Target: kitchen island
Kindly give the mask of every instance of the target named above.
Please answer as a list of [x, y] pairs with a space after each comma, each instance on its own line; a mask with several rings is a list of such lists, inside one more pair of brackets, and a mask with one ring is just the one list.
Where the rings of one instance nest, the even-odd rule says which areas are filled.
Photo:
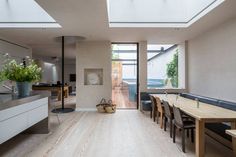
[[49, 99], [50, 93], [48, 92], [37, 92], [35, 91], [28, 96], [23, 98], [20, 98], [15, 95], [10, 94], [6, 93], [0, 93], [0, 144], [1, 144], [13, 137], [22, 132], [29, 133], [48, 133], [49, 131]]

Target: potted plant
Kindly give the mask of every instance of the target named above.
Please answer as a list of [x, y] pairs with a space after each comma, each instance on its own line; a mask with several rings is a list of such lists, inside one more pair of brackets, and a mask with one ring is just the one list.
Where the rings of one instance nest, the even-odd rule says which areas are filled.
[[29, 96], [30, 92], [30, 88], [31, 82], [39, 81], [41, 78], [41, 74], [42, 70], [32, 59], [28, 58], [26, 59], [22, 59], [24, 60], [20, 63], [16, 63], [18, 62], [14, 59], [6, 59], [0, 72], [0, 81], [8, 80], [17, 82], [16, 83], [16, 84], [18, 92], [18, 96], [21, 97]]
[[167, 77], [168, 77], [167, 82], [173, 86], [173, 87], [178, 88], [178, 49], [177, 49], [175, 54], [174, 54], [173, 58], [171, 62], [167, 64], [167, 71], [166, 69]]

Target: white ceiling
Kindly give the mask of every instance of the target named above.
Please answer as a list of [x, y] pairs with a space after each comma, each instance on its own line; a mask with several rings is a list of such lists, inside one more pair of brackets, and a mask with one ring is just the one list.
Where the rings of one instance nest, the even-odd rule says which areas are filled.
[[[41, 29], [37, 28], [29, 29], [0, 29], [0, 37], [2, 37], [13, 41], [31, 46], [33, 50], [33, 53], [51, 56], [59, 56], [61, 52], [60, 49], [61, 48], [60, 44], [55, 42], [53, 38], [63, 35], [70, 36], [85, 36], [87, 41], [102, 40], [109, 40], [115, 42], [129, 42], [146, 40], [150, 43], [169, 44], [178, 43], [192, 38], [232, 18], [236, 17], [236, 0], [227, 0], [222, 4], [202, 18], [188, 28], [113, 28], [109, 28], [106, 0], [46, 0], [36, 0], [42, 8], [58, 22], [63, 28], [53, 28]], [[71, 44], [66, 52], [66, 57], [71, 58], [75, 56], [75, 46]]]

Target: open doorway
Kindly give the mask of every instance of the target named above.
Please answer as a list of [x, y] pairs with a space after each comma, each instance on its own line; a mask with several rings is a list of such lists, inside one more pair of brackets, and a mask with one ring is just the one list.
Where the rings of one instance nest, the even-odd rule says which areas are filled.
[[138, 44], [136, 43], [113, 43], [112, 46], [112, 101], [117, 104], [117, 108], [130, 109], [134, 109], [138, 108], [138, 102], [137, 104], [138, 96]]

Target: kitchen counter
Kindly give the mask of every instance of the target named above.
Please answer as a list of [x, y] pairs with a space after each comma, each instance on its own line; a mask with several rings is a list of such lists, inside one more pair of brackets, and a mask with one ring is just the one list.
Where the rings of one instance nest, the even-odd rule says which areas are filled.
[[6, 141], [18, 134], [23, 132], [26, 133], [49, 133], [50, 129], [49, 120], [49, 111], [50, 113], [49, 106], [49, 102], [50, 92], [34, 91], [28, 96], [23, 98], [18, 97], [15, 95], [8, 94], [4, 93], [5, 94], [0, 94], [0, 144], [1, 144]]
[[36, 91], [38, 92], [31, 92], [31, 94], [29, 96], [25, 97], [19, 97], [16, 95], [9, 94], [3, 93], [5, 94], [0, 94], [0, 111], [3, 110], [13, 107], [23, 104], [37, 100], [43, 98], [51, 96], [49, 92], [42, 92]]

